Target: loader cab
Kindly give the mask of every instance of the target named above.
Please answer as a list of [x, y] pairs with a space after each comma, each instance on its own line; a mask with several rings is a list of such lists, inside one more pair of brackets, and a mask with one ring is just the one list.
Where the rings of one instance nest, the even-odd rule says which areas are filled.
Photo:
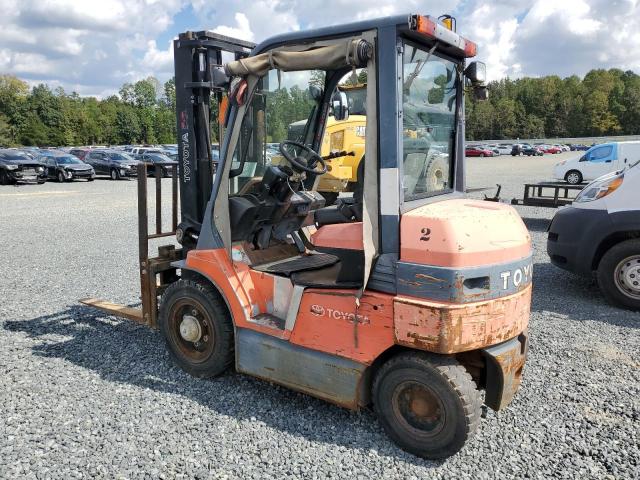
[[[462, 196], [464, 190], [463, 99], [465, 60], [474, 47], [437, 41], [420, 30], [429, 19], [415, 16], [402, 20], [369, 22], [320, 30], [312, 37], [294, 33], [277, 37], [255, 48], [251, 57], [266, 57], [267, 62], [252, 64], [247, 59], [231, 63], [231, 75], [237, 83], [229, 92], [230, 105], [218, 172], [205, 222], [210, 225], [200, 233], [198, 248], [238, 248], [251, 256], [275, 260], [268, 253], [270, 249], [281, 255], [284, 246], [293, 257], [309, 249], [338, 253], [342, 267], [333, 271], [354, 273], [339, 278], [347, 278], [350, 286], [362, 286], [366, 244], [370, 257], [387, 254], [398, 256], [400, 250], [399, 225], [401, 214], [428, 203]], [[327, 170], [327, 159], [319, 156], [328, 120], [347, 117], [356, 102], [345, 100], [349, 82], [353, 80], [356, 71], [367, 71], [368, 81], [359, 93], [357, 105], [368, 115], [365, 143], [365, 156], [354, 192], [342, 195], [334, 206], [325, 206], [323, 199], [314, 189]], [[352, 247], [345, 253], [328, 246], [343, 241]], [[346, 156], [354, 153], [333, 149], [331, 156]], [[280, 144], [276, 155], [267, 145]], [[341, 56], [335, 52], [341, 48], [347, 53]]]

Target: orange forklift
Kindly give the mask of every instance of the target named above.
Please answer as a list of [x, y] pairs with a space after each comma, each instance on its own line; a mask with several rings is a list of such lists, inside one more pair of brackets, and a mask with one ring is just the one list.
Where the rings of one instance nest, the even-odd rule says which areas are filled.
[[[527, 331], [531, 301], [532, 257], [530, 237], [515, 209], [504, 204], [472, 200], [465, 196], [464, 131], [464, 92], [486, 99], [484, 64], [467, 60], [476, 55], [476, 45], [456, 33], [453, 17], [399, 16], [276, 36], [257, 46], [209, 32], [186, 32], [174, 42], [180, 173], [174, 173], [172, 231], [162, 232], [160, 177], [156, 179], [156, 231], [148, 231], [146, 165], [140, 164], [139, 182], [141, 310], [86, 298], [82, 302], [161, 330], [175, 364], [196, 377], [215, 377], [230, 368], [354, 410], [372, 406], [388, 435], [403, 449], [428, 459], [455, 455], [478, 427], [483, 403], [496, 411], [508, 406], [519, 386], [527, 352]], [[359, 68], [367, 68], [365, 160], [353, 195], [342, 194], [331, 207], [315, 189], [329, 162], [318, 154], [328, 118], [347, 119], [350, 110], [339, 82]], [[180, 246], [160, 247], [158, 257], [148, 258], [149, 240], [174, 235]], [[286, 125], [304, 116], [307, 122], [296, 141], [286, 139]], [[219, 162], [212, 159], [211, 127], [219, 122], [221, 143]], [[280, 118], [284, 98], [295, 102], [295, 114]], [[277, 155], [268, 154], [267, 146], [279, 142]], [[180, 224], [176, 213], [179, 184]], [[353, 152], [331, 152], [332, 158]]]

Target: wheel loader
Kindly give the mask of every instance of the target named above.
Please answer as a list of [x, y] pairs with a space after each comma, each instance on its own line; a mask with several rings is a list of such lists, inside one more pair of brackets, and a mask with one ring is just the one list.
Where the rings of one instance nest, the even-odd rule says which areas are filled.
[[[497, 411], [508, 407], [519, 387], [527, 354], [532, 274], [531, 239], [521, 219], [510, 205], [468, 199], [465, 194], [464, 131], [464, 94], [486, 99], [484, 64], [473, 61], [477, 46], [457, 33], [451, 18], [411, 14], [279, 35], [256, 45], [204, 31], [182, 33], [174, 42], [179, 168], [173, 179], [172, 229], [163, 233], [162, 210], [156, 209], [155, 233], [148, 230], [147, 179], [139, 174], [139, 249], [142, 307], [138, 309], [87, 298], [82, 302], [160, 330], [174, 363], [195, 377], [214, 377], [230, 369], [290, 388], [352, 410], [371, 408], [389, 437], [404, 450], [425, 458], [442, 458], [456, 454], [479, 427], [482, 404]], [[351, 153], [341, 149], [321, 156], [322, 142], [331, 115], [337, 122], [348, 118], [349, 103], [339, 87], [345, 76], [366, 67], [366, 129], [361, 187], [329, 206], [314, 187], [328, 171], [328, 161]], [[272, 137], [282, 123], [282, 96], [286, 93], [300, 99], [295, 116], [306, 119], [297, 140]], [[178, 244], [161, 247], [157, 256], [149, 257], [149, 240], [174, 236]], [[211, 130], [219, 122], [221, 137], [219, 162], [212, 159]], [[278, 143], [283, 162], [273, 165], [266, 153], [267, 140]], [[217, 119], [211, 116], [213, 98], [223, 107]], [[156, 177], [156, 204], [160, 203], [162, 181]]]

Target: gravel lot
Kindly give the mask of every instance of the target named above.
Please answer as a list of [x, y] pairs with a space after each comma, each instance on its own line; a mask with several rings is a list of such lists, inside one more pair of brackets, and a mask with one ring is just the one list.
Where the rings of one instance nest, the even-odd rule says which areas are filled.
[[[498, 414], [489, 411], [474, 439], [456, 456], [443, 462], [428, 462], [402, 452], [387, 439], [371, 412], [351, 413], [318, 400], [233, 373], [209, 382], [191, 378], [170, 363], [160, 334], [77, 305], [77, 298], [95, 296], [131, 304], [138, 302], [135, 182], [98, 180], [94, 182], [0, 188], [0, 222], [4, 256], [0, 287], [0, 478], [371, 478], [640, 478], [640, 364], [638, 359], [640, 315], [608, 306], [591, 280], [576, 278], [549, 265], [545, 250], [545, 228], [554, 210], [519, 208], [532, 234], [535, 247], [535, 272], [530, 355], [522, 388], [510, 408]], [[567, 154], [534, 158], [469, 159], [468, 184], [473, 187], [503, 183], [503, 199], [521, 195], [522, 182], [548, 179], [551, 166]]]

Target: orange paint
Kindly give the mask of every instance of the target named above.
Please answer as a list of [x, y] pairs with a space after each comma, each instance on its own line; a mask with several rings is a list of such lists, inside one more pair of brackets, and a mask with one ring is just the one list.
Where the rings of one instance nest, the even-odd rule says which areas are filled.
[[398, 344], [439, 353], [454, 353], [478, 349], [501, 343], [516, 336], [527, 328], [529, 319], [531, 299], [531, 284], [525, 288], [510, 296], [475, 303], [457, 304], [429, 301], [411, 297], [397, 296], [394, 303], [395, 339]]
[[225, 249], [215, 249], [211, 250], [192, 250], [188, 252], [186, 260], [186, 266], [202, 274], [207, 277], [218, 287], [228, 303], [231, 313], [233, 321], [236, 326], [247, 326], [251, 313], [251, 300], [246, 294], [242, 284]]
[[290, 338], [290, 342], [309, 348], [352, 359], [361, 363], [370, 364], [384, 351], [394, 344], [393, 319], [393, 296], [374, 292], [366, 292], [361, 299], [359, 309], [356, 305], [355, 290], [319, 290], [309, 289], [304, 292], [296, 323]]
[[311, 235], [311, 240], [314, 245], [318, 247], [337, 248], [357, 250], [364, 250], [363, 237], [362, 222], [357, 222], [353, 223], [324, 225]]
[[529, 256], [531, 249], [531, 241], [528, 231], [516, 211], [510, 206], [498, 203], [461, 199], [456, 199], [425, 205], [403, 214], [401, 221], [401, 260], [421, 264], [449, 267], [465, 267], [504, 263]]

